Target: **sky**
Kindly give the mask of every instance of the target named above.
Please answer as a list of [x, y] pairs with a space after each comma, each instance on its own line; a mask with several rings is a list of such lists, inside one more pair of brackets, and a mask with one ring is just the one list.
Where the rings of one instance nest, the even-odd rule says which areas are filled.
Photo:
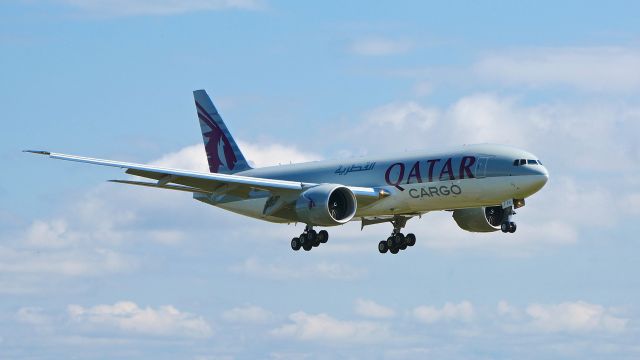
[[[310, 2], [259, 0], [25, 0], [0, 2], [0, 159], [4, 176], [0, 177], [0, 358], [5, 359], [389, 359], [640, 359], [640, 189], [640, 4], [632, 1], [438, 2]], [[303, 230], [302, 226], [272, 224], [238, 216], [193, 200], [189, 194], [129, 187], [105, 181], [129, 178], [119, 170], [57, 161], [22, 153], [22, 149], [39, 149], [126, 161], [207, 170], [191, 91], [206, 88], [248, 159], [256, 166], [430, 149], [470, 143], [505, 143], [536, 153], [550, 171], [550, 182], [517, 212], [518, 233], [473, 234], [459, 229], [447, 211], [410, 220], [405, 231], [417, 234], [417, 245], [397, 255], [379, 255], [376, 244], [392, 232], [389, 223], [360, 228], [359, 222], [329, 229], [329, 242], [309, 252], [292, 252], [289, 241]]]

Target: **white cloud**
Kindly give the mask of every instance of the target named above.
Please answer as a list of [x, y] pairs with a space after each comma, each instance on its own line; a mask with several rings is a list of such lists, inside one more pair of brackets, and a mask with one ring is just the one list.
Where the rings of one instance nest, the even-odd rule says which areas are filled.
[[205, 172], [205, 173], [209, 172], [206, 154], [203, 143], [200, 143], [185, 147], [177, 151], [162, 156], [161, 158], [150, 163], [152, 165], [162, 167], [187, 170]]
[[413, 314], [414, 318], [422, 322], [430, 324], [445, 321], [456, 321], [469, 322], [473, 320], [474, 316], [474, 306], [468, 301], [463, 301], [457, 304], [449, 302], [445, 303], [443, 307], [439, 308], [431, 306], [420, 306], [413, 309]]
[[478, 75], [488, 80], [497, 80], [510, 85], [524, 85], [533, 87], [552, 86], [568, 86], [587, 91], [634, 91], [640, 88], [640, 49], [616, 47], [561, 47], [559, 48], [536, 48], [504, 52], [487, 55], [475, 65], [475, 70]]
[[376, 318], [390, 318], [395, 315], [395, 311], [392, 309], [379, 304], [371, 300], [363, 299], [357, 299], [355, 303], [355, 310], [357, 314], [367, 317]]
[[163, 336], [197, 338], [206, 338], [211, 336], [213, 332], [209, 324], [201, 317], [180, 311], [171, 305], [161, 306], [155, 309], [150, 307], [141, 308], [135, 303], [128, 301], [122, 301], [111, 305], [99, 305], [87, 308], [77, 305], [69, 305], [67, 310], [70, 318], [74, 323], [92, 329], [121, 331], [127, 333], [155, 336]]
[[617, 317], [612, 310], [596, 304], [592, 304], [581, 301], [576, 302], [566, 302], [558, 304], [547, 305], [541, 304], [532, 304], [528, 306], [525, 311], [531, 320], [530, 324], [533, 328], [543, 332], [583, 332], [594, 331], [617, 332], [625, 330], [628, 319]]
[[238, 145], [250, 163], [257, 167], [271, 166], [275, 165], [313, 161], [323, 159], [320, 155], [313, 153], [302, 151], [291, 145], [283, 145], [278, 143], [260, 144], [255, 144], [243, 141], [238, 141]]
[[397, 129], [408, 128], [416, 128], [421, 131], [427, 130], [434, 125], [439, 115], [437, 110], [424, 107], [414, 102], [396, 102], [387, 104], [370, 111], [366, 116], [367, 122], [382, 127], [390, 125]]
[[67, 233], [68, 228], [67, 223], [64, 219], [55, 219], [50, 221], [35, 220], [27, 230], [25, 238], [25, 243], [38, 248], [57, 248], [67, 246], [75, 241], [75, 235], [71, 235]]
[[517, 307], [510, 305], [507, 301], [503, 300], [502, 300], [498, 302], [497, 307], [497, 311], [498, 315], [512, 318], [516, 318], [520, 316], [521, 315], [519, 310]]
[[128, 16], [151, 15], [171, 15], [202, 11], [211, 11], [228, 9], [251, 10], [259, 10], [265, 7], [264, 2], [260, 0], [57, 0], [63, 3], [74, 7], [88, 13], [103, 16]]
[[223, 319], [230, 322], [237, 323], [259, 323], [257, 324], [265, 323], [269, 321], [273, 318], [273, 314], [267, 310], [266, 310], [261, 307], [253, 305], [249, 305], [242, 307], [238, 307], [225, 311], [222, 315]]
[[383, 338], [387, 338], [389, 332], [386, 326], [374, 322], [356, 321], [344, 321], [336, 319], [326, 314], [319, 314], [315, 315], [302, 312], [296, 312], [289, 316], [291, 323], [272, 330], [270, 334], [277, 337], [307, 341], [327, 342], [338, 343], [358, 343], [377, 342]]
[[409, 52], [414, 46], [413, 42], [406, 40], [396, 40], [381, 38], [368, 38], [355, 41], [349, 46], [349, 51], [354, 54], [365, 56], [385, 56], [403, 54]]
[[[264, 144], [255, 144], [238, 140], [238, 146], [252, 166], [260, 167], [320, 160], [321, 156], [313, 153], [305, 152], [298, 150], [295, 146], [284, 145], [276, 143]], [[195, 144], [181, 149], [177, 151], [163, 156], [159, 159], [150, 163], [153, 165], [170, 168], [182, 169], [205, 172], [209, 172], [205, 150], [203, 144]]]
[[[536, 105], [523, 105], [521, 98], [501, 96], [489, 93], [475, 93], [461, 98], [449, 105], [442, 107], [426, 106], [416, 102], [396, 101], [376, 108], [365, 113], [363, 121], [352, 130], [360, 135], [355, 137], [349, 132], [344, 133], [351, 147], [359, 145], [379, 152], [406, 149], [425, 149], [425, 141], [429, 141], [427, 148], [447, 147], [459, 144], [486, 143], [500, 143], [528, 149], [535, 153], [549, 166], [568, 170], [583, 170], [605, 172], [616, 171], [625, 172], [632, 168], [638, 168], [640, 161], [640, 149], [633, 134], [640, 132], [640, 110], [637, 106], [595, 101], [587, 103], [563, 103], [555, 102]], [[381, 138], [396, 139], [397, 141], [374, 141]]]
[[257, 277], [279, 280], [298, 279], [320, 278], [340, 280], [354, 280], [362, 277], [367, 272], [363, 269], [355, 268], [349, 265], [326, 262], [321, 262], [314, 264], [309, 264], [298, 266], [288, 266], [272, 263], [265, 263], [252, 257], [247, 259], [242, 263], [232, 267], [231, 270], [237, 272]]

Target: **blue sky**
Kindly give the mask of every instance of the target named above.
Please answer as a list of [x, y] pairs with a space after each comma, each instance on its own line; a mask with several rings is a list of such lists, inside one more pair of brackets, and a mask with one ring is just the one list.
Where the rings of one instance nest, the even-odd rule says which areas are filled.
[[[0, 3], [0, 106], [2, 113], [0, 200], [0, 358], [307, 359], [339, 358], [540, 359], [635, 359], [640, 357], [639, 225], [640, 207], [640, 40], [639, 5], [634, 2], [486, 2], [322, 3], [246, 0], [84, 0], [25, 0]], [[125, 178], [119, 171], [54, 161], [21, 153], [21, 149], [34, 148], [114, 159], [201, 169], [205, 163], [191, 90], [206, 88], [249, 159], [257, 165], [335, 158], [481, 142], [505, 143], [528, 149], [539, 156], [550, 171], [552, 180], [517, 213], [518, 233], [469, 234], [457, 228], [449, 213], [434, 213], [408, 222], [407, 231], [418, 234], [417, 246], [396, 256], [380, 256], [375, 245], [392, 230], [385, 224], [360, 229], [358, 222], [332, 229], [329, 243], [308, 253], [292, 253], [288, 241], [303, 228], [248, 220], [193, 201], [188, 195], [107, 184], [106, 179]]]

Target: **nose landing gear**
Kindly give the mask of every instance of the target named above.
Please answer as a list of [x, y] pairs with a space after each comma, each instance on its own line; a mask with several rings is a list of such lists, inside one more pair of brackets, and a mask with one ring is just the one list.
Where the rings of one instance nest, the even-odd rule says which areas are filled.
[[512, 217], [516, 214], [514, 210], [514, 200], [509, 200], [502, 203], [502, 207], [504, 211], [503, 221], [501, 225], [501, 231], [504, 233], [515, 233], [517, 226]]

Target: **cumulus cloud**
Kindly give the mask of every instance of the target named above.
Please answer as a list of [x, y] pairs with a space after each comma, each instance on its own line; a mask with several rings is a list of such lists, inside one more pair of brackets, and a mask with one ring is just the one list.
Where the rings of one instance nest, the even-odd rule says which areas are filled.
[[396, 40], [381, 38], [367, 38], [355, 41], [350, 44], [349, 49], [350, 52], [357, 55], [368, 56], [385, 56], [403, 54], [408, 52], [412, 49], [414, 45], [411, 41], [405, 40]]
[[320, 160], [323, 159], [321, 155], [310, 152], [303, 151], [293, 146], [276, 143], [260, 144], [256, 144], [243, 141], [238, 141], [238, 145], [245, 155], [248, 160], [253, 166], [260, 167], [277, 165], [282, 164], [305, 162]]
[[212, 336], [213, 332], [211, 327], [203, 318], [190, 313], [182, 312], [170, 305], [162, 306], [154, 309], [150, 307], [142, 308], [132, 301], [122, 301], [111, 305], [100, 305], [85, 308], [79, 305], [69, 305], [67, 309], [69, 318], [75, 323], [90, 329], [94, 329], [152, 336], [163, 336], [197, 338], [206, 338]]
[[[446, 106], [429, 106], [415, 102], [396, 101], [375, 108], [364, 113], [363, 120], [354, 130], [362, 135], [355, 139], [364, 143], [357, 144], [371, 149], [374, 144], [373, 139], [385, 138], [402, 140], [398, 141], [375, 142], [375, 152], [398, 151], [399, 143], [406, 149], [424, 149], [426, 140], [430, 148], [450, 146], [456, 144], [487, 143], [500, 143], [528, 149], [540, 156], [544, 160], [549, 159], [548, 165], [562, 164], [565, 170], [614, 171], [628, 171], [629, 167], [636, 168], [640, 152], [633, 134], [640, 132], [640, 109], [632, 104], [624, 105], [605, 102], [573, 103], [554, 102], [538, 104], [524, 104], [520, 98], [489, 93], [475, 93], [460, 98]], [[349, 136], [351, 145], [354, 137]]]
[[[302, 151], [293, 146], [276, 143], [264, 144], [255, 144], [238, 140], [238, 145], [241, 150], [251, 165], [256, 167], [260, 167], [320, 160], [322, 157], [316, 154]], [[208, 168], [207, 159], [203, 144], [197, 144], [185, 147], [177, 151], [165, 155], [152, 163], [152, 165], [170, 168], [182, 169], [205, 172], [209, 172]]]
[[598, 304], [589, 303], [584, 301], [566, 302], [555, 304], [545, 304], [533, 303], [521, 308], [510, 304], [503, 300], [497, 304], [497, 313], [505, 322], [503, 328], [509, 332], [567, 333], [587, 333], [592, 332], [619, 333], [626, 330], [629, 319], [621, 317], [618, 310], [614, 308], [607, 308]]
[[326, 314], [308, 314], [304, 312], [296, 312], [289, 316], [290, 323], [274, 329], [269, 333], [273, 336], [304, 341], [332, 342], [339, 343], [358, 343], [377, 342], [379, 339], [388, 337], [389, 332], [386, 326], [374, 322], [362, 321], [345, 321], [336, 319]]
[[438, 116], [438, 111], [432, 108], [426, 108], [414, 102], [411, 101], [407, 102], [396, 102], [387, 104], [372, 110], [366, 115], [367, 121], [372, 124], [382, 127], [389, 125], [397, 129], [410, 128], [414, 127], [421, 131], [427, 130], [433, 126]]
[[56, 0], [58, 1], [88, 13], [103, 16], [129, 16], [152, 15], [173, 15], [201, 11], [211, 11], [228, 9], [251, 10], [259, 10], [265, 7], [264, 1], [259, 0]]
[[243, 307], [238, 307], [225, 311], [222, 315], [223, 319], [229, 322], [238, 323], [265, 323], [271, 320], [273, 316], [271, 312], [261, 307], [253, 305], [248, 305]]
[[230, 269], [236, 272], [258, 277], [276, 280], [319, 278], [341, 280], [354, 280], [360, 278], [365, 275], [366, 271], [360, 268], [356, 268], [349, 265], [336, 263], [326, 262], [325, 261], [314, 264], [307, 264], [296, 267], [273, 263], [265, 263], [256, 258], [252, 257], [247, 259], [240, 264], [234, 266]]
[[502, 300], [498, 302], [497, 307], [497, 311], [498, 315], [512, 318], [516, 318], [520, 316], [521, 315], [519, 310], [517, 307], [513, 306], [506, 301]]
[[363, 299], [357, 299], [355, 302], [355, 312], [362, 316], [374, 318], [390, 318], [395, 315], [395, 311], [392, 309], [379, 304], [371, 300]]
[[475, 72], [481, 77], [491, 81], [497, 80], [510, 85], [522, 85], [534, 87], [553, 86], [567, 86], [586, 91], [633, 91], [640, 88], [640, 49], [617, 47], [561, 47], [557, 48], [535, 48], [501, 52], [488, 55], [481, 59], [475, 66]]
[[474, 317], [474, 308], [470, 301], [463, 301], [457, 304], [449, 302], [445, 303], [443, 307], [439, 308], [432, 306], [420, 306], [413, 309], [412, 313], [415, 319], [422, 322], [430, 324], [445, 321], [445, 322], [454, 321], [471, 322]]
[[177, 151], [166, 154], [151, 163], [151, 165], [168, 168], [205, 172], [209, 172], [206, 154], [203, 143], [200, 143], [185, 147]]
[[596, 304], [579, 301], [548, 305], [542, 304], [531, 304], [524, 310], [531, 320], [530, 325], [534, 328], [543, 332], [583, 332], [594, 331], [617, 332], [625, 330], [628, 319], [617, 317], [612, 310]]

